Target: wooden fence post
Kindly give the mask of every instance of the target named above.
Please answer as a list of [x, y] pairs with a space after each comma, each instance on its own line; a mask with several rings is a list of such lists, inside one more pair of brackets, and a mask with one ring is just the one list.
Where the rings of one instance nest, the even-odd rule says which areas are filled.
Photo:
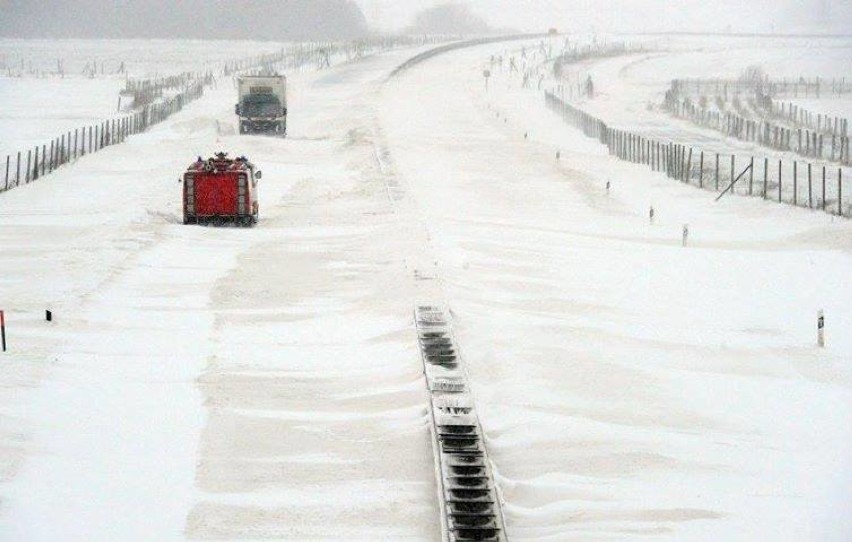
[[28, 149], [27, 154], [27, 162], [25, 176], [25, 183], [29, 183], [31, 179], [30, 175], [31, 163], [32, 155], [31, 157], [32, 151]]
[[679, 174], [680, 145], [673, 143], [672, 146], [671, 178], [677, 179]]
[[842, 199], [842, 168], [838, 168], [838, 180], [837, 184], [838, 202], [838, 215], [842, 217], [843, 216]]
[[782, 202], [782, 160], [779, 159], [778, 176], [778, 199], [779, 203]]
[[691, 164], [693, 151], [692, 147], [690, 147], [688, 155], [687, 164], [685, 172], [685, 181], [688, 185], [689, 184], [691, 179]]
[[[730, 178], [733, 183], [733, 181], [736, 175], [736, 169], [735, 162], [736, 158], [735, 154], [732, 153], [731, 158], [731, 176]], [[732, 187], [732, 191], [735, 195], [736, 193], [736, 189]]]
[[700, 161], [699, 182], [699, 187], [703, 189], [703, 178], [704, 156], [704, 151], [701, 151], [700, 156]]
[[769, 159], [765, 157], [764, 162], [764, 175], [763, 198], [767, 200], [768, 194], [768, 163]]
[[823, 166], [822, 171], [822, 203], [821, 207], [824, 212], [826, 209], [826, 166]]
[[812, 200], [812, 164], [808, 162], [808, 207], [811, 208], [813, 207]]
[[793, 176], [793, 186], [794, 190], [793, 199], [793, 205], [797, 207], [797, 187], [798, 183], [797, 174], [797, 160], [794, 159]]
[[716, 154], [716, 158], [715, 177], [715, 190], [718, 191], [719, 187], [719, 174], [720, 160], [720, 156], [717, 152]]
[[749, 177], [749, 187], [748, 191], [750, 197], [753, 195], [754, 168], [754, 157], [752, 156], [750, 160], [750, 164], [749, 168], [750, 172]]
[[677, 146], [675, 143], [671, 142], [668, 149], [669, 164], [668, 171], [668, 178], [676, 178], [676, 168]]
[[661, 146], [660, 142], [658, 140], [656, 143], [656, 159], [657, 165], [656, 170], [659, 171], [661, 170], [660, 164]]
[[21, 154], [18, 150], [17, 155], [16, 173], [15, 180], [15, 186], [19, 186], [20, 182], [20, 170]]

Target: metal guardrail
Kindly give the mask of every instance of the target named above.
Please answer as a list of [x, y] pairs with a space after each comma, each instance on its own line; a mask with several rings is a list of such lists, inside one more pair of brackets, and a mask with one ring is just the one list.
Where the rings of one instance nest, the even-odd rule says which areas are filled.
[[554, 37], [554, 34], [520, 34], [480, 38], [453, 43], [434, 48], [419, 54], [411, 58], [393, 70], [387, 79], [395, 77], [407, 70], [436, 56], [450, 52], [466, 48], [494, 43], [517, 41]]
[[467, 379], [446, 313], [440, 308], [432, 306], [419, 306], [414, 309], [418, 337], [430, 398], [431, 428], [441, 515], [442, 541], [448, 542], [488, 541], [503, 542], [507, 540], [499, 495], [493, 479], [491, 464], [488, 458], [482, 431], [469, 389]]

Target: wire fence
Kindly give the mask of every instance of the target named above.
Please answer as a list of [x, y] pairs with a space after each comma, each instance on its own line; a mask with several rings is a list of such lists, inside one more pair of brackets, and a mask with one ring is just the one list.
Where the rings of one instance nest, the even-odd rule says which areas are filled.
[[723, 96], [726, 100], [737, 94], [753, 94], [757, 92], [763, 95], [775, 98], [818, 98], [827, 96], [852, 94], [852, 81], [844, 77], [827, 79], [821, 78], [772, 79], [768, 77], [758, 77], [754, 78], [722, 79], [675, 79], [672, 84], [683, 94]]
[[697, 125], [714, 130], [742, 141], [754, 143], [781, 151], [796, 153], [804, 157], [835, 162], [848, 166], [852, 164], [850, 138], [846, 136], [822, 133], [817, 130], [799, 127], [794, 127], [769, 120], [754, 119], [735, 113], [708, 109], [684, 99], [685, 100], [667, 100], [665, 107], [675, 117], [687, 120]]
[[760, 157], [744, 153], [725, 154], [708, 152], [696, 147], [646, 137], [632, 132], [611, 128], [603, 121], [567, 103], [551, 92], [545, 92], [545, 100], [548, 107], [562, 116], [564, 121], [583, 131], [586, 136], [594, 138], [607, 146], [610, 154], [626, 161], [646, 165], [654, 171], [665, 173], [669, 178], [704, 189], [718, 192], [720, 197], [728, 193], [757, 197], [795, 206], [821, 210], [839, 216], [852, 216], [852, 199], [848, 187], [844, 195], [843, 176], [849, 177], [849, 171], [841, 167], [834, 168], [824, 164]]
[[[848, 119], [810, 111], [791, 102], [777, 101], [770, 96], [759, 82], [746, 84], [738, 80], [737, 93], [733, 94], [723, 91], [719, 94], [701, 94], [696, 97], [690, 91], [720, 92], [718, 81], [690, 80], [687, 84], [682, 80], [674, 80], [666, 95], [663, 107], [674, 116], [743, 141], [759, 144], [776, 150], [795, 153], [807, 158], [837, 162], [843, 165], [852, 165], [852, 156], [848, 131]], [[831, 88], [840, 89], [841, 83], [837, 84]]]
[[0, 193], [34, 181], [86, 155], [98, 152], [108, 147], [125, 141], [129, 136], [143, 132], [153, 125], [163, 121], [170, 116], [183, 109], [185, 105], [203, 96], [205, 80], [196, 80], [177, 95], [154, 104], [146, 105], [139, 111], [93, 125], [75, 129], [53, 139], [50, 143], [35, 147], [26, 151], [6, 156], [4, 181], [0, 189]]
[[[143, 132], [181, 110], [189, 103], [203, 96], [205, 88], [215, 82], [216, 78], [212, 72], [200, 73], [188, 73], [143, 80], [128, 79], [119, 97], [118, 109], [125, 103], [134, 110], [123, 116], [69, 131], [44, 144], [5, 157], [5, 173], [0, 172], [0, 193], [37, 180], [78, 159], [124, 141], [130, 136]], [[447, 38], [443, 36], [400, 37], [377, 38], [339, 43], [301, 44], [272, 53], [259, 55], [225, 63], [220, 72], [224, 76], [241, 73], [294, 69], [313, 64], [319, 67], [330, 65], [332, 58], [354, 59], [364, 55], [402, 47], [423, 45]]]

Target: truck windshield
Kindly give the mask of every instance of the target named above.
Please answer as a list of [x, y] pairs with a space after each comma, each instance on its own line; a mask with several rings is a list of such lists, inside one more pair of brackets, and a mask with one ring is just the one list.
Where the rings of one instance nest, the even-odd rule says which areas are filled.
[[281, 109], [280, 101], [275, 95], [269, 94], [254, 94], [245, 97], [242, 102], [241, 111], [242, 116], [249, 117], [275, 117], [279, 116]]

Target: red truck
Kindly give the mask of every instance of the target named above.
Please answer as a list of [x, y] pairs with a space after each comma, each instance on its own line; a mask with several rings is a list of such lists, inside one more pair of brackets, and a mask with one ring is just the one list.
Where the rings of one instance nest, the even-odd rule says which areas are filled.
[[257, 184], [262, 175], [245, 156], [229, 160], [227, 153], [221, 152], [206, 160], [200, 157], [188, 167], [183, 177], [183, 208], [184, 224], [207, 224], [222, 225], [228, 222], [243, 226], [254, 226], [258, 221], [258, 203]]

